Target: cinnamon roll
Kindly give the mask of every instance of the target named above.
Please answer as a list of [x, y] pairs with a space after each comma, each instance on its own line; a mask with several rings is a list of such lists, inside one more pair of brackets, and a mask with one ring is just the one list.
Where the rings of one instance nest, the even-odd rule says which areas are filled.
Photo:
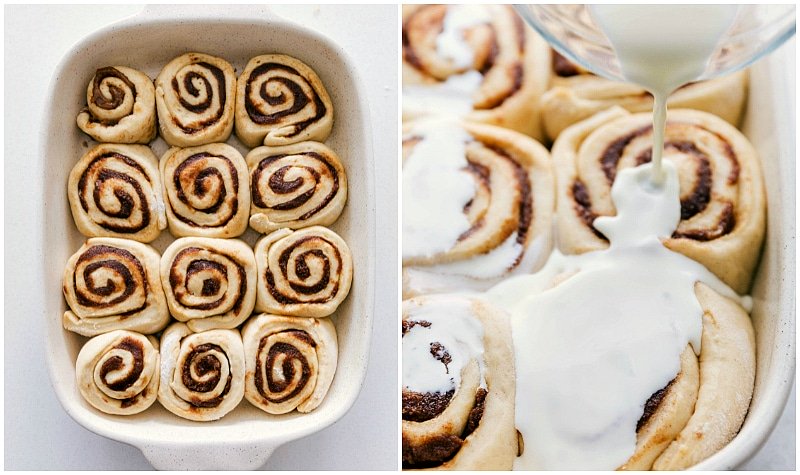
[[645, 405], [644, 413], [637, 426], [637, 450], [621, 468], [627, 470], [680, 470], [689, 468], [712, 455], [729, 443], [738, 432], [745, 418], [753, 391], [755, 376], [755, 342], [753, 329], [749, 316], [741, 306], [717, 293], [705, 284], [696, 283], [695, 292], [704, 313], [701, 348], [699, 357], [689, 348], [681, 355], [681, 372], [665, 388], [655, 393]]
[[250, 316], [255, 302], [256, 290], [256, 265], [252, 250], [245, 242], [235, 239], [223, 239], [192, 237], [184, 237], [176, 240], [166, 249], [161, 259], [160, 274], [170, 312], [175, 319], [186, 323], [191, 330], [197, 332], [217, 328], [234, 329]]
[[331, 131], [333, 123], [333, 105], [325, 88], [317, 74], [304, 63], [290, 56], [278, 54], [269, 54], [255, 57], [251, 59], [238, 79], [237, 85], [236, 118], [236, 135], [243, 143], [252, 148], [262, 144], [272, 146], [285, 145], [309, 140], [320, 141], [326, 140]]
[[299, 230], [281, 229], [264, 237], [256, 244], [255, 253], [258, 270], [258, 288], [256, 306], [257, 311], [286, 315], [319, 318], [332, 315], [350, 292], [353, 274], [352, 254], [344, 240], [338, 234], [319, 225]]
[[68, 261], [63, 276], [63, 293], [70, 308], [63, 316], [63, 328], [85, 336], [92, 336], [115, 330], [130, 330], [146, 334], [156, 333], [166, 326], [170, 318], [159, 275], [159, 265], [160, 257], [156, 250], [148, 245], [129, 240], [112, 238], [90, 238]]
[[480, 300], [449, 295], [414, 298], [403, 303], [402, 338], [403, 356], [402, 423], [403, 469], [492, 470], [510, 470], [518, 450], [517, 434], [514, 423], [515, 375], [510, 326], [504, 315]]
[[223, 143], [217, 143], [182, 149], [176, 147], [169, 150], [162, 158], [160, 165], [166, 201], [166, 214], [171, 234], [177, 237], [192, 236], [227, 238], [238, 236], [246, 232], [250, 205], [250, 189], [247, 183], [247, 165], [243, 157], [235, 148]]
[[543, 138], [538, 100], [547, 87], [551, 54], [548, 45], [507, 5], [404, 5], [402, 30], [403, 120], [407, 121], [423, 116], [455, 113], [469, 121], [497, 125], [513, 129], [538, 139]]
[[98, 69], [88, 86], [86, 95], [87, 105], [77, 116], [77, 124], [79, 128], [98, 142], [129, 143], [147, 144], [155, 138], [156, 132], [155, 89], [152, 80], [144, 73], [128, 67], [117, 66]]
[[205, 54], [192, 52], [180, 56], [172, 60], [162, 70], [155, 81], [157, 109], [161, 136], [170, 146], [188, 147], [218, 142], [225, 142], [231, 134], [234, 121], [235, 86], [236, 78], [234, 68], [224, 59]]
[[334, 325], [330, 319], [299, 318], [262, 314], [249, 319], [242, 331], [246, 366], [245, 385], [245, 397], [255, 406], [271, 414], [284, 414], [296, 409], [302, 413], [309, 413], [320, 405], [327, 393], [335, 374], [338, 356], [337, 337]]
[[[572, 63], [554, 51], [550, 89], [541, 96], [541, 108], [544, 125], [548, 137], [553, 141], [567, 127], [613, 106], [620, 106], [631, 112], [647, 112], [653, 110], [653, 98], [648, 92], [635, 85], [614, 81], [594, 75]], [[739, 123], [746, 102], [749, 76], [746, 69], [726, 76], [705, 81], [690, 83], [678, 89], [671, 94], [667, 103], [670, 108], [685, 108], [699, 110], [714, 114], [735, 126]]]
[[[669, 111], [665, 135], [665, 159], [672, 161], [678, 168], [681, 191], [681, 219], [672, 235], [664, 238], [664, 245], [701, 263], [740, 294], [748, 291], [765, 232], [765, 197], [759, 159], [753, 147], [741, 133], [728, 123], [708, 113], [688, 110]], [[652, 145], [652, 115], [648, 113], [631, 114], [620, 108], [613, 108], [564, 130], [552, 149], [558, 184], [558, 226], [559, 246], [567, 255], [607, 248], [607, 239], [593, 226], [594, 218], [616, 214], [609, 192], [619, 169], [650, 162]]]
[[161, 360], [161, 382], [158, 392], [158, 400], [166, 409], [182, 418], [197, 421], [211, 421], [220, 419], [234, 409], [241, 402], [244, 392], [244, 379], [245, 367], [243, 346], [239, 331], [234, 329], [215, 329], [193, 334], [188, 325], [181, 323], [174, 323], [163, 332], [160, 342]]
[[116, 330], [92, 338], [81, 348], [76, 363], [76, 378], [78, 389], [85, 400], [98, 410], [108, 414], [125, 415], [137, 414], [147, 409], [155, 402], [159, 386], [160, 366], [160, 357], [157, 349], [158, 341], [153, 337], [147, 337], [139, 333], [123, 330]]
[[73, 217], [78, 230], [87, 237], [118, 237], [144, 242], [150, 242], [156, 239], [167, 225], [158, 166], [158, 160], [149, 147], [143, 145], [99, 144], [91, 149], [79, 160], [70, 173], [68, 184], [68, 196]]
[[261, 233], [267, 233], [285, 227], [294, 229], [316, 225], [327, 226], [333, 224], [342, 212], [347, 198], [347, 180], [344, 168], [335, 152], [319, 142], [302, 142], [302, 143], [278, 147], [259, 147], [251, 151], [246, 157], [250, 172], [250, 185], [252, 192], [252, 205], [250, 209], [250, 227]]
[[404, 127], [402, 180], [403, 186], [403, 297], [466, 289], [485, 290], [504, 277], [520, 272], [531, 272], [543, 263], [551, 247], [551, 223], [554, 205], [554, 184], [549, 153], [536, 141], [519, 133], [493, 126], [437, 120], [413, 123]]

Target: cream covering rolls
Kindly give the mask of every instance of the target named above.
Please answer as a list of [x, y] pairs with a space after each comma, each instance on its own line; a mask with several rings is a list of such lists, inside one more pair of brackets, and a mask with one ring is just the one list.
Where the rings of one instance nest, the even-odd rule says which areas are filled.
[[256, 310], [285, 315], [308, 317], [325, 317], [331, 315], [349, 294], [353, 276], [353, 265], [351, 251], [343, 239], [332, 230], [319, 226], [315, 226], [295, 231], [283, 228], [262, 238], [254, 248], [258, 270], [258, 292]]
[[284, 414], [296, 409], [302, 413], [310, 412], [321, 404], [333, 380], [337, 365], [338, 351], [336, 331], [331, 319], [299, 318], [262, 314], [249, 319], [242, 331], [246, 364], [245, 397], [255, 406], [271, 414]]
[[175, 240], [165, 251], [161, 260], [161, 278], [172, 317], [187, 324], [192, 331], [202, 331], [217, 328], [235, 328], [250, 316], [255, 302], [256, 290], [256, 266], [252, 249], [243, 241], [231, 239], [199, 238], [186, 237]]
[[76, 377], [78, 389], [85, 400], [97, 409], [108, 414], [125, 415], [137, 414], [147, 409], [155, 402], [159, 386], [160, 368], [160, 359], [157, 340], [153, 337], [147, 337], [138, 333], [122, 330], [117, 330], [91, 338], [80, 350], [76, 364]]
[[[671, 237], [663, 241], [667, 247], [700, 262], [738, 292], [743, 293], [749, 289], [753, 271], [757, 263], [765, 230], [765, 198], [761, 171], [756, 151], [743, 135], [730, 124], [708, 113], [688, 110], [671, 110], [667, 117], [664, 157], [677, 165], [680, 183], [681, 219]], [[567, 255], [605, 248], [608, 244], [605, 236], [592, 225], [596, 217], [614, 215], [615, 211], [609, 192], [619, 170], [649, 162], [652, 148], [652, 118], [650, 113], [630, 114], [620, 108], [614, 108], [577, 124], [562, 133], [552, 150], [558, 183], [558, 226], [559, 246]]]
[[403, 363], [402, 390], [402, 456], [404, 469], [490, 470], [509, 470], [519, 449], [514, 422], [515, 374], [511, 332], [506, 315], [481, 300], [452, 295], [437, 295], [403, 301], [402, 340]]
[[316, 225], [328, 226], [334, 223], [341, 213], [347, 200], [348, 185], [344, 167], [334, 151], [319, 142], [303, 142], [298, 144], [276, 147], [259, 147], [251, 151], [246, 158], [250, 173], [250, 184], [252, 195], [250, 226], [258, 232], [268, 233], [284, 227], [295, 229]]
[[645, 405], [645, 411], [637, 426], [637, 450], [622, 468], [626, 470], [683, 470], [701, 462], [728, 444], [738, 432], [747, 413], [755, 382], [755, 342], [753, 329], [749, 317], [742, 307], [722, 296], [707, 285], [699, 283], [694, 286], [697, 297], [703, 309], [702, 351], [697, 358], [689, 347], [681, 356], [681, 371], [667, 387], [655, 393]]
[[174, 323], [163, 332], [160, 343], [161, 359], [161, 382], [158, 392], [158, 401], [169, 411], [183, 418], [195, 421], [211, 421], [220, 419], [234, 409], [241, 402], [244, 392], [244, 375], [245, 371], [244, 352], [239, 330], [217, 329], [194, 333], [183, 323]]
[[[653, 97], [639, 86], [614, 81], [594, 75], [575, 65], [554, 51], [550, 87], [541, 97], [542, 118], [548, 137], [554, 141], [565, 128], [613, 106], [620, 106], [631, 112], [648, 112], [653, 110]], [[699, 110], [714, 114], [735, 126], [739, 124], [746, 102], [749, 78], [748, 70], [743, 70], [716, 79], [689, 83], [675, 90], [669, 97], [667, 104], [669, 108], [685, 108]]]
[[518, 272], [531, 272], [542, 264], [551, 246], [551, 223], [554, 205], [554, 182], [549, 154], [543, 146], [529, 137], [500, 127], [443, 120], [427, 120], [411, 123], [404, 128], [402, 184], [403, 188], [403, 293], [405, 297], [466, 289], [485, 290], [502, 278]]
[[167, 225], [157, 158], [146, 145], [101, 144], [92, 148], [79, 160], [70, 173], [68, 184], [68, 196], [73, 217], [78, 230], [87, 237], [118, 237], [144, 242], [150, 242], [157, 238]]
[[429, 115], [455, 114], [469, 121], [497, 125], [513, 129], [539, 139], [543, 138], [539, 108], [539, 98], [546, 89], [550, 73], [550, 48], [529, 26], [527, 26], [510, 5], [404, 5], [402, 30], [403, 118], [406, 121]]
[[277, 54], [269, 54], [255, 57], [250, 60], [237, 81], [236, 120], [236, 134], [241, 141], [251, 148], [262, 144], [272, 146], [291, 144], [308, 140], [323, 141], [329, 136], [333, 123], [333, 106], [330, 98], [318, 75], [307, 65], [293, 57]]
[[87, 106], [78, 114], [77, 121], [78, 127], [98, 142], [147, 144], [156, 137], [155, 89], [151, 79], [144, 73], [134, 69], [122, 66], [98, 68], [87, 88]]
[[169, 145], [183, 147], [226, 141], [232, 131], [234, 123], [235, 84], [236, 80], [234, 68], [224, 59], [205, 54], [193, 52], [179, 56], [168, 63], [162, 70], [156, 80], [156, 100], [161, 136]]
[[63, 292], [70, 309], [63, 314], [63, 328], [85, 336], [92, 336], [115, 330], [131, 330], [147, 334], [156, 333], [166, 326], [170, 318], [159, 275], [159, 254], [150, 246], [130, 240], [111, 238], [91, 238], [68, 260], [63, 276]]
[[192, 236], [227, 238], [236, 237], [246, 232], [250, 203], [250, 190], [247, 180], [247, 166], [243, 156], [234, 148], [224, 143], [217, 143], [182, 149], [173, 147], [163, 156], [160, 165], [166, 201], [166, 212], [170, 231], [175, 237]]

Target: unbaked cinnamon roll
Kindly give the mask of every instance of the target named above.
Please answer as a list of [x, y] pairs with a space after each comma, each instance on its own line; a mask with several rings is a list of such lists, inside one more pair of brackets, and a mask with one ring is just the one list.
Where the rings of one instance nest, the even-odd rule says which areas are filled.
[[251, 151], [246, 158], [250, 173], [250, 184], [252, 195], [252, 205], [250, 209], [250, 227], [261, 233], [268, 233], [284, 227], [294, 229], [317, 225], [328, 226], [334, 223], [341, 213], [346, 202], [348, 185], [344, 168], [335, 152], [319, 142], [302, 142], [302, 143], [278, 147], [259, 147]]
[[551, 247], [551, 223], [554, 205], [554, 184], [549, 153], [536, 141], [519, 133], [493, 126], [445, 121], [426, 121], [408, 124], [403, 130], [403, 293], [404, 297], [459, 290], [485, 290], [502, 278], [518, 272], [532, 272], [542, 264]]
[[262, 144], [271, 146], [284, 145], [310, 140], [323, 142], [329, 136], [333, 123], [333, 105], [325, 88], [317, 74], [304, 63], [290, 56], [278, 54], [269, 54], [255, 57], [250, 60], [237, 81], [236, 120], [236, 135], [243, 143], [252, 148]]
[[161, 259], [160, 274], [170, 312], [175, 319], [185, 323], [193, 331], [203, 331], [216, 328], [234, 329], [250, 316], [255, 302], [256, 290], [256, 266], [252, 249], [241, 240], [192, 237], [184, 237], [176, 240], [166, 249]]
[[205, 54], [192, 52], [182, 55], [169, 62], [162, 70], [156, 80], [156, 102], [161, 136], [171, 146], [188, 147], [217, 142], [226, 142], [233, 128], [236, 79], [234, 68], [224, 59]]
[[307, 317], [325, 317], [331, 315], [346, 298], [350, 290], [353, 274], [353, 267], [351, 251], [343, 239], [331, 230], [318, 225], [300, 230], [281, 229], [262, 238], [254, 248], [258, 270], [258, 289], [256, 310], [269, 313]]
[[643, 414], [637, 425], [637, 450], [621, 468], [625, 470], [679, 470], [686, 469], [708, 458], [729, 443], [738, 432], [747, 413], [754, 386], [755, 372], [755, 342], [753, 329], [749, 316], [743, 308], [731, 300], [719, 294], [705, 284], [696, 283], [695, 293], [704, 312], [701, 351], [697, 357], [690, 346], [681, 354], [681, 370], [674, 380], [647, 401]]
[[518, 450], [517, 433], [514, 426], [515, 373], [510, 326], [505, 316], [482, 301], [451, 295], [414, 298], [403, 303], [402, 338], [403, 363], [402, 390], [402, 449], [404, 469], [490, 470], [510, 470]]
[[[701, 263], [739, 293], [747, 293], [758, 260], [765, 230], [765, 197], [758, 155], [746, 138], [730, 124], [708, 113], [688, 110], [671, 110], [668, 115], [665, 137], [664, 157], [678, 167], [681, 192], [681, 219], [672, 235], [663, 239], [666, 246]], [[651, 161], [652, 146], [652, 113], [630, 114], [619, 107], [596, 115], [565, 130], [554, 145], [552, 151], [558, 183], [558, 225], [559, 247], [568, 255], [606, 248], [608, 241], [593, 225], [594, 218], [616, 214], [609, 192], [618, 170]]]
[[159, 386], [160, 366], [160, 359], [157, 340], [138, 333], [124, 330], [117, 330], [91, 338], [81, 349], [76, 362], [76, 378], [78, 389], [85, 400], [97, 409], [108, 414], [125, 415], [137, 414], [149, 408], [156, 400]]
[[338, 351], [336, 331], [331, 319], [299, 318], [262, 314], [249, 319], [242, 331], [246, 364], [245, 387], [245, 397], [255, 406], [271, 414], [283, 414], [296, 410], [302, 413], [309, 413], [321, 404], [333, 380], [337, 365]]
[[[647, 112], [653, 109], [653, 97], [640, 87], [630, 84], [614, 81], [594, 75], [570, 62], [558, 53], [554, 53], [550, 89], [541, 96], [541, 107], [544, 126], [548, 137], [553, 141], [567, 127], [613, 106], [620, 106], [631, 112]], [[699, 110], [714, 114], [735, 126], [739, 123], [746, 102], [748, 86], [748, 71], [744, 70], [723, 77], [687, 84], [673, 92], [667, 102], [669, 108], [685, 108]]]
[[151, 79], [144, 73], [128, 67], [116, 66], [99, 68], [87, 87], [87, 106], [77, 115], [77, 126], [98, 142], [147, 144], [156, 137], [155, 89]]
[[550, 48], [508, 5], [404, 5], [402, 34], [403, 76], [403, 119], [407, 121], [423, 116], [445, 114], [456, 114], [470, 121], [497, 125], [513, 129], [539, 139], [543, 138], [539, 108], [539, 98], [546, 89], [550, 73]]
[[176, 147], [169, 150], [161, 159], [160, 166], [166, 202], [166, 213], [170, 231], [175, 237], [190, 236], [225, 238], [237, 237], [246, 231], [248, 222], [250, 203], [250, 190], [247, 180], [247, 165], [243, 157], [235, 148], [223, 143], [217, 143], [182, 149]]
[[158, 400], [166, 409], [182, 418], [197, 421], [211, 421], [220, 419], [234, 409], [241, 402], [244, 392], [244, 375], [245, 371], [244, 352], [239, 330], [217, 329], [194, 333], [184, 323], [174, 323], [163, 332], [160, 342], [162, 378], [158, 392]]
[[167, 225], [157, 158], [146, 145], [101, 144], [92, 148], [79, 160], [70, 173], [68, 184], [68, 196], [73, 217], [78, 230], [87, 237], [118, 237], [144, 242], [150, 242], [156, 239]]
[[63, 328], [85, 336], [92, 336], [115, 330], [130, 330], [146, 334], [156, 333], [166, 326], [170, 318], [159, 275], [160, 256], [157, 251], [148, 245], [129, 240], [112, 238], [91, 238], [74, 254], [70, 257], [63, 275], [63, 292], [70, 309], [63, 314]]

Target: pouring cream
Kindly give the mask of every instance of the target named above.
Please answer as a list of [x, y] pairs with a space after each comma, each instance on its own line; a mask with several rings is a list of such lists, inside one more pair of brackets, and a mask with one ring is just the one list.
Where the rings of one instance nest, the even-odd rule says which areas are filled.
[[653, 181], [659, 183], [663, 180], [662, 159], [668, 96], [679, 87], [701, 77], [705, 70], [722, 37], [732, 25], [739, 7], [735, 5], [589, 5], [590, 13], [608, 38], [615, 51], [625, 79], [642, 87], [654, 96], [654, 112]]

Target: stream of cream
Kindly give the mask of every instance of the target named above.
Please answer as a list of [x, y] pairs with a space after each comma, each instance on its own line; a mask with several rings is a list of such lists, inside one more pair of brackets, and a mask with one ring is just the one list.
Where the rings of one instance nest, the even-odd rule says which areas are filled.
[[679, 87], [701, 77], [705, 70], [722, 37], [731, 27], [738, 10], [736, 5], [605, 5], [589, 5], [589, 11], [596, 22], [606, 35], [614, 49], [625, 79], [642, 87], [654, 96], [654, 145], [652, 154], [653, 170], [653, 182], [660, 183], [663, 179], [662, 158], [668, 96]]

